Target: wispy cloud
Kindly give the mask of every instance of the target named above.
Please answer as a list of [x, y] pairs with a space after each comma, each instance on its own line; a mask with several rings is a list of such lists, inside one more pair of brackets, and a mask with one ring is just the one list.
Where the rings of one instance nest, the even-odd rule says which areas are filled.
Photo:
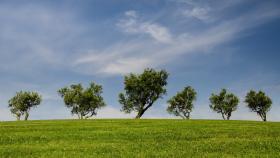
[[18, 71], [30, 73], [31, 70], [34, 74], [34, 67], [37, 69], [44, 65], [54, 66], [58, 67], [64, 65], [63, 61], [67, 55], [68, 48], [73, 46], [74, 38], [83, 33], [83, 29], [82, 25], [77, 24], [75, 20], [75, 16], [70, 12], [63, 10], [55, 10], [38, 5], [27, 4], [15, 5], [4, 4], [0, 6], [0, 26], [1, 30], [0, 39], [1, 44], [0, 45], [1, 54], [0, 63], [0, 71]]
[[[2, 6], [0, 9], [0, 20], [6, 22], [0, 24], [2, 31], [0, 38], [2, 42], [1, 49], [0, 70], [5, 71], [17, 70], [28, 71], [35, 67], [40, 68], [38, 65], [48, 65], [49, 67], [69, 69], [76, 71], [80, 73], [93, 74], [115, 75], [141, 71], [144, 67], [160, 67], [169, 62], [174, 61], [184, 54], [198, 52], [207, 52], [209, 49], [220, 46], [226, 42], [241, 36], [240, 32], [259, 25], [279, 16], [279, 10], [272, 6], [255, 8], [232, 19], [221, 19], [213, 25], [205, 27], [192, 28], [192, 31], [186, 30], [179, 28], [180, 32], [172, 33], [173, 28], [169, 25], [163, 25], [165, 17], [161, 17], [162, 21], [152, 20], [152, 16], [146, 17], [134, 10], [129, 10], [123, 13], [123, 16], [118, 19], [116, 24], [117, 30], [130, 35], [128, 39], [124, 38], [113, 43], [109, 43], [102, 48], [97, 49], [91, 48], [88, 44], [86, 48], [80, 49], [76, 39], [87, 32], [90, 29], [76, 22], [75, 15], [68, 11], [61, 11], [53, 10], [31, 5], [26, 6], [18, 6], [16, 12], [9, 14], [10, 6]], [[185, 12], [189, 16], [204, 20], [210, 18], [209, 12], [218, 9], [213, 6], [196, 4], [197, 3], [190, 3], [192, 8]], [[14, 63], [8, 62], [12, 58], [14, 59]], [[181, 19], [175, 16], [176, 19], [179, 23]], [[8, 21], [5, 15], [10, 15]], [[184, 25], [188, 26], [190, 21]], [[14, 58], [16, 54], [17, 58]]]
[[182, 14], [188, 17], [192, 17], [200, 20], [208, 20], [210, 18], [208, 14], [209, 12], [209, 8], [205, 8], [195, 7], [189, 10], [186, 10], [182, 11]]
[[[215, 25], [204, 28], [198, 28], [194, 33], [187, 30], [178, 34], [170, 34], [167, 27], [157, 24], [140, 21], [140, 18], [136, 11], [128, 11], [124, 13], [125, 17], [116, 24], [125, 32], [137, 35], [140, 34], [148, 34], [156, 40], [144, 38], [137, 38], [133, 40], [123, 41], [117, 43], [103, 50], [97, 50], [90, 52], [86, 55], [78, 58], [75, 63], [79, 70], [83, 70], [89, 73], [114, 74], [123, 74], [131, 72], [137, 72], [146, 67], [158, 67], [163, 66], [169, 62], [174, 61], [184, 54], [199, 52], [206, 52], [214, 48], [222, 45], [231, 40], [241, 37], [243, 31], [260, 25], [279, 16], [279, 10], [276, 8], [271, 7], [267, 8], [259, 8], [255, 9], [231, 19], [223, 19], [218, 21]], [[202, 16], [203, 10], [201, 13], [197, 13], [197, 16]], [[97, 54], [94, 52], [102, 52]]]
[[129, 10], [124, 13], [125, 14], [125, 18], [119, 20], [118, 24], [117, 24], [124, 32], [134, 34], [145, 34], [149, 35], [156, 40], [160, 42], [167, 43], [173, 42], [172, 41], [172, 37], [168, 29], [165, 27], [159, 24], [145, 21], [141, 21], [138, 16], [137, 12], [133, 10]]

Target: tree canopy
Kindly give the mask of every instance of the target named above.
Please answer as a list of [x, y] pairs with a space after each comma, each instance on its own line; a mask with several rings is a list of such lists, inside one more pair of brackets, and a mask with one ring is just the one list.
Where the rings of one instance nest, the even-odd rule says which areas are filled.
[[183, 91], [179, 92], [174, 96], [170, 99], [169, 99], [167, 103], [169, 104], [167, 108], [167, 111], [170, 113], [176, 115], [174, 116], [179, 116], [183, 118], [184, 119], [189, 119], [190, 117], [190, 112], [192, 111], [193, 107], [193, 101], [196, 100], [196, 96], [197, 94], [195, 90], [192, 87], [188, 86], [189, 87], [185, 87]]
[[97, 114], [97, 109], [98, 109], [105, 106], [105, 102], [103, 101], [103, 97], [101, 96], [102, 92], [102, 86], [98, 85], [93, 82], [92, 82], [88, 88], [82, 88], [84, 87], [80, 84], [73, 84], [68, 87], [61, 88], [58, 92], [63, 99], [66, 106], [66, 107], [71, 108], [71, 112], [73, 115], [76, 114], [78, 115], [79, 119], [87, 118], [92, 117], [92, 116]]
[[42, 97], [36, 92], [31, 92], [27, 91], [25, 92], [23, 91], [19, 91], [21, 92], [17, 92], [15, 96], [8, 101], [9, 102], [9, 106], [11, 113], [15, 115], [18, 121], [19, 119], [20, 121], [21, 116], [25, 115], [24, 121], [25, 120], [27, 120], [29, 116], [29, 112], [32, 107], [35, 107], [41, 103]]
[[122, 103], [122, 111], [129, 113], [132, 111], [138, 112], [136, 118], [140, 118], [144, 114], [146, 110], [150, 108], [156, 100], [166, 94], [166, 88], [165, 88], [167, 84], [168, 73], [164, 70], [157, 71], [153, 69], [148, 68], [147, 67], [142, 74], [132, 74], [132, 73], [124, 77], [124, 92], [119, 94], [119, 101], [121, 105]]
[[272, 101], [268, 96], [267, 97], [263, 91], [259, 91], [258, 93], [252, 90], [248, 92], [246, 96], [245, 103], [247, 103], [247, 107], [251, 109], [251, 111], [255, 112], [260, 116], [263, 121], [266, 121], [267, 119], [266, 114], [267, 116], [267, 112], [270, 110], [272, 103]]
[[228, 93], [226, 89], [222, 89], [220, 93], [218, 94], [212, 94], [210, 98], [210, 107], [212, 110], [222, 114], [222, 117], [225, 121], [225, 119], [229, 120], [232, 114], [232, 112], [236, 110], [238, 105], [239, 101], [238, 97], [236, 96], [232, 93]]

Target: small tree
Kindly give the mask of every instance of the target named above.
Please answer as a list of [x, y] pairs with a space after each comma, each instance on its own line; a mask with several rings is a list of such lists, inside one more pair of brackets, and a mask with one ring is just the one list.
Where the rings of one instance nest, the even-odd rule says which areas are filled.
[[126, 76], [125, 76], [124, 80], [125, 88], [124, 87], [125, 92], [119, 94], [119, 101], [121, 105], [122, 103], [122, 108], [121, 110], [127, 113], [130, 113], [131, 111], [135, 111], [138, 113], [136, 117], [136, 118], [140, 118], [144, 114], [147, 109], [151, 107], [156, 100], [166, 94], [166, 90], [165, 87], [167, 84], [168, 73], [164, 70], [158, 71], [149, 68], [144, 70], [145, 71], [141, 74], [132, 74], [132, 73]]
[[247, 102], [247, 106], [251, 109], [251, 111], [255, 112], [260, 116], [263, 121], [267, 121], [266, 115], [267, 113], [270, 109], [272, 104], [272, 100], [267, 96], [266, 96], [264, 92], [260, 91], [257, 94], [255, 91], [251, 90], [251, 91], [247, 93], [245, 101], [246, 104]]
[[226, 89], [222, 89], [220, 93], [221, 94], [212, 94], [210, 98], [210, 107], [212, 110], [222, 114], [222, 117], [225, 121], [225, 119], [229, 120], [233, 111], [235, 111], [237, 108], [238, 102], [239, 104], [239, 99], [234, 94], [230, 93], [227, 92]]
[[71, 113], [73, 114], [77, 114], [79, 118], [80, 119], [92, 117], [92, 116], [97, 114], [97, 109], [98, 109], [105, 106], [105, 102], [103, 101], [103, 97], [101, 96], [102, 92], [102, 86], [96, 84], [92, 82], [89, 87], [84, 89], [81, 84], [74, 84], [69, 87], [61, 88], [63, 89], [58, 90], [58, 92], [63, 99], [66, 106], [66, 107], [71, 108]]
[[35, 107], [41, 103], [42, 97], [36, 92], [25, 92], [21, 91], [16, 93], [16, 96], [15, 96], [9, 100], [9, 106], [11, 113], [15, 115], [18, 121], [19, 119], [20, 121], [21, 116], [25, 115], [24, 120], [28, 120], [29, 114], [30, 111], [32, 107]]
[[179, 116], [183, 118], [184, 119], [189, 119], [190, 117], [190, 112], [192, 111], [193, 107], [193, 101], [196, 100], [196, 94], [197, 94], [193, 88], [189, 86], [187, 87], [185, 87], [183, 91], [179, 92], [174, 96], [167, 102], [169, 105], [167, 109], [168, 112], [175, 115], [175, 116]]

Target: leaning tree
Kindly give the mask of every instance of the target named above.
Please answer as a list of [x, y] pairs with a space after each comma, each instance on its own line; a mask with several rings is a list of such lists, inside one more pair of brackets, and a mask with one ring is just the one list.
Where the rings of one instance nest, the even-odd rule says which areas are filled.
[[266, 96], [264, 92], [260, 91], [258, 93], [252, 90], [248, 92], [246, 96], [245, 103], [247, 103], [248, 108], [252, 109], [250, 110], [254, 112], [255, 112], [260, 116], [263, 121], [267, 121], [267, 113], [270, 109], [272, 104], [272, 100], [267, 96]]
[[102, 86], [98, 85], [93, 82], [92, 82], [88, 88], [82, 88], [84, 87], [80, 84], [75, 84], [71, 85], [68, 87], [61, 88], [58, 92], [63, 99], [66, 106], [66, 107], [71, 109], [71, 112], [74, 116], [74, 114], [78, 115], [78, 118], [81, 119], [92, 117], [92, 116], [97, 114], [97, 109], [98, 109], [105, 106], [105, 102], [103, 101], [103, 97], [101, 96], [102, 92]]
[[15, 96], [9, 100], [9, 106], [11, 113], [15, 115], [18, 121], [19, 119], [20, 121], [21, 116], [25, 116], [24, 119], [24, 120], [28, 120], [30, 109], [31, 111], [31, 108], [35, 107], [41, 103], [42, 98], [37, 92], [33, 92], [25, 91], [27, 92], [21, 91], [19, 92], [17, 92]]
[[232, 114], [232, 112], [236, 110], [238, 105], [239, 101], [238, 97], [236, 96], [232, 93], [229, 93], [225, 90], [227, 89], [222, 89], [220, 93], [218, 94], [212, 94], [210, 98], [210, 107], [212, 110], [218, 112], [216, 113], [221, 113], [223, 119], [225, 120], [225, 119], [229, 120]]
[[142, 74], [132, 74], [132, 73], [124, 77], [124, 92], [119, 94], [119, 101], [121, 105], [122, 103], [122, 109], [120, 109], [126, 113], [129, 113], [133, 111], [137, 112], [137, 114], [136, 118], [141, 118], [142, 115], [153, 105], [156, 100], [166, 94], [166, 89], [168, 74], [165, 70], [156, 71], [156, 70], [150, 68], [146, 68]]
[[183, 91], [177, 93], [177, 94], [167, 101], [168, 105], [167, 110], [170, 114], [174, 114], [175, 116], [179, 116], [184, 119], [189, 119], [190, 117], [190, 112], [192, 111], [193, 107], [193, 101], [196, 100], [196, 92], [192, 87], [188, 86], [189, 87], [185, 87]]

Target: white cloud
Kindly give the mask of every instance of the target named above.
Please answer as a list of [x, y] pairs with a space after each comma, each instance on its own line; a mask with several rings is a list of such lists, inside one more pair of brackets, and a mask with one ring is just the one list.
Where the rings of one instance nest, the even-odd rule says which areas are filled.
[[20, 4], [15, 6], [5, 5], [0, 5], [0, 26], [1, 30], [0, 39], [0, 70], [7, 71], [19, 71], [23, 72], [34, 73], [34, 67], [37, 68], [46, 64], [50, 67], [55, 65], [55, 67], [62, 67], [65, 63], [65, 58], [68, 54], [66, 53], [67, 49], [65, 47], [72, 46], [74, 41], [73, 39], [84, 31], [83, 27], [75, 22], [75, 16], [70, 12], [63, 10], [53, 10], [49, 8], [36, 5], [26, 4]]
[[136, 11], [132, 10], [127, 11], [125, 12], [125, 16], [133, 18], [137, 18], [137, 14]]
[[[241, 32], [247, 29], [258, 26], [269, 20], [279, 16], [279, 11], [275, 11], [275, 9], [269, 9], [265, 10], [256, 10], [243, 15], [234, 19], [228, 20], [226, 19], [213, 26], [201, 30], [194, 33], [186, 31], [178, 35], [173, 35], [172, 43], [167, 44], [156, 42], [150, 39], [138, 39], [118, 42], [118, 43], [100, 51], [97, 50], [90, 52], [86, 55], [77, 58], [75, 65], [78, 69], [90, 74], [96, 73], [113, 75], [118, 74], [124, 74], [130, 72], [137, 72], [146, 67], [160, 67], [172, 61], [176, 61], [181, 55], [197, 52], [206, 52], [229, 41], [242, 36]], [[128, 32], [139, 32], [143, 33], [143, 30], [139, 29], [146, 23], [139, 23], [135, 18], [135, 13], [130, 11], [128, 15], [134, 17], [122, 22], [121, 27]], [[188, 37], [183, 35], [188, 34]], [[102, 52], [97, 54], [96, 52]]]
[[[17, 70], [34, 72], [33, 68], [44, 64], [50, 67], [71, 69], [80, 73], [93, 74], [103, 74], [107, 75], [124, 74], [130, 72], [137, 72], [146, 67], [160, 67], [169, 62], [174, 61], [184, 54], [203, 51], [205, 52], [211, 48], [219, 46], [227, 41], [231, 40], [238, 37], [240, 32], [251, 27], [257, 26], [270, 19], [279, 15], [279, 11], [274, 8], [266, 8], [242, 15], [234, 19], [227, 19], [221, 20], [213, 26], [205, 28], [195, 28], [194, 31], [185, 30], [172, 34], [166, 26], [144, 19], [148, 19], [139, 16], [136, 11], [130, 10], [124, 13], [124, 17], [118, 20], [117, 25], [123, 31], [130, 34], [139, 35], [134, 39], [132, 35], [128, 40], [124, 38], [114, 43], [108, 43], [108, 45], [98, 49], [90, 49], [85, 52], [68, 52], [76, 42], [75, 38], [84, 33], [85, 27], [75, 22], [74, 17], [71, 13], [63, 11], [59, 13], [48, 9], [31, 5], [28, 7], [18, 7], [16, 11], [11, 14], [8, 22], [0, 24], [2, 30], [0, 36], [0, 41], [13, 43], [13, 48], [8, 44], [3, 43], [1, 49], [1, 69], [6, 71]], [[203, 6], [195, 5], [194, 9], [189, 14], [204, 20], [207, 16], [208, 10], [216, 9]], [[9, 7], [0, 7], [0, 19], [5, 21], [6, 16], [9, 12]], [[142, 38], [142, 35], [147, 35], [152, 38]], [[10, 61], [11, 58], [15, 61], [13, 63], [5, 61]], [[13, 58], [16, 54], [17, 58]], [[179, 22], [180, 19], [175, 19]]]
[[[128, 73], [132, 71], [135, 72], [139, 72], [143, 70], [143, 67], [148, 67], [153, 62], [148, 59], [129, 58], [124, 58], [126, 59], [118, 59], [113, 63], [111, 63], [105, 67], [100, 69], [101, 72], [109, 74], [124, 74]], [[140, 65], [142, 66], [139, 66]]]
[[215, 22], [221, 19], [229, 9], [231, 7], [233, 7], [241, 4], [242, 5], [246, 4], [247, 2], [241, 0], [227, 1], [219, 0], [209, 1], [205, 3], [204, 1], [190, 0], [174, 0], [181, 5], [179, 14], [183, 15], [185, 17], [192, 19], [197, 19], [204, 22], [208, 23], [211, 22]]
[[145, 21], [144, 22], [139, 19], [137, 14], [136, 11], [129, 11], [125, 12], [125, 18], [120, 20], [117, 25], [117, 26], [121, 28], [124, 32], [134, 34], [147, 34], [149, 35], [156, 40], [163, 43], [168, 43], [172, 42], [172, 37], [169, 31], [166, 27], [162, 27], [164, 26], [158, 24]]
[[[73, 64], [73, 68], [78, 72], [82, 72], [83, 73], [92, 75], [93, 74], [114, 75], [125, 74], [131, 72], [136, 72], [140, 71], [144, 68], [150, 66], [152, 61], [145, 58], [141, 58], [143, 54], [140, 52], [143, 51], [143, 40], [138, 42], [121, 42], [111, 46], [103, 50], [98, 51], [96, 50], [91, 50], [85, 55], [76, 57], [76, 59]], [[134, 52], [137, 54], [130, 53]]]
[[194, 7], [194, 8], [186, 10], [183, 11], [183, 15], [188, 16], [186, 17], [191, 17], [204, 21], [208, 20], [210, 18], [209, 13], [209, 8]]

